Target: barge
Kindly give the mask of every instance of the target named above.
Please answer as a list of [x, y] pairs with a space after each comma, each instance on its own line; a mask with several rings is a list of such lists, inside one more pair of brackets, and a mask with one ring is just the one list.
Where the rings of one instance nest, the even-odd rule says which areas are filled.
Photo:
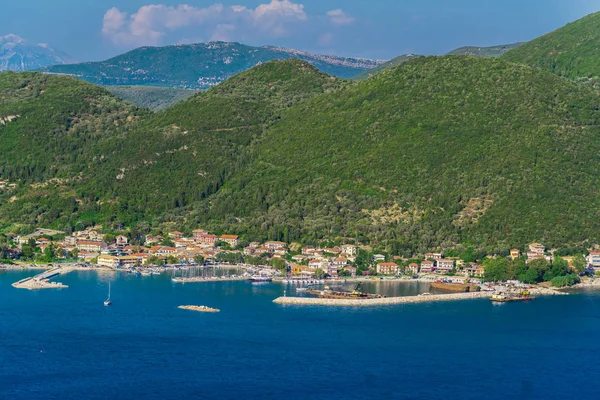
[[464, 284], [448, 282], [441, 281], [431, 282], [431, 288], [448, 291], [455, 292], [460, 292], [464, 293], [473, 292], [478, 292], [481, 290], [480, 286], [473, 284]]

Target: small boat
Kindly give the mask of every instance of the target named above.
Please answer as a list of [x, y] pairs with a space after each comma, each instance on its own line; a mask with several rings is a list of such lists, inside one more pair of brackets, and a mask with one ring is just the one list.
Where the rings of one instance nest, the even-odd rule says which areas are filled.
[[267, 283], [272, 281], [272, 278], [267, 276], [259, 275], [252, 275], [254, 276], [250, 277], [250, 282], [257, 283]]
[[536, 300], [535, 296], [530, 295], [529, 291], [524, 291], [517, 295], [509, 295], [502, 293], [497, 293], [493, 294], [490, 298], [491, 301], [497, 303], [514, 302], [521, 301], [525, 301]]
[[112, 305], [111, 294], [111, 284], [109, 281], [109, 286], [108, 297], [104, 302], [104, 306], [108, 306]]

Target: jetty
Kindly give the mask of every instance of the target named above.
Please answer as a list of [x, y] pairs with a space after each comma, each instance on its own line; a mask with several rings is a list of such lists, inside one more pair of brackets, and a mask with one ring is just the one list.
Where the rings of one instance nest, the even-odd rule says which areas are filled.
[[273, 303], [284, 305], [324, 306], [341, 306], [345, 307], [366, 306], [379, 306], [403, 304], [426, 303], [448, 301], [455, 301], [471, 299], [490, 298], [493, 293], [487, 292], [473, 292], [469, 293], [460, 293], [437, 295], [406, 296], [398, 297], [369, 298], [361, 299], [341, 299], [302, 297], [280, 297], [274, 300]]
[[60, 275], [71, 271], [71, 269], [62, 267], [56, 267], [41, 273], [32, 277], [26, 278], [12, 284], [13, 287], [17, 288], [30, 290], [49, 289], [57, 289], [68, 288], [68, 286], [58, 282], [49, 282], [50, 279]]

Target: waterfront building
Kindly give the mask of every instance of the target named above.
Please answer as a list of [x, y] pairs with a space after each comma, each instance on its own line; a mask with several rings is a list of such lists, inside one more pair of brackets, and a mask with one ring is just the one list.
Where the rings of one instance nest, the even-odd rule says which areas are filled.
[[482, 277], [484, 276], [485, 271], [484, 267], [475, 263], [471, 262], [463, 271], [465, 276]]
[[421, 262], [420, 271], [420, 273], [430, 273], [434, 271], [435, 269], [435, 265], [434, 261], [429, 260], [425, 260]]
[[407, 268], [407, 272], [411, 273], [411, 274], [415, 275], [419, 273], [419, 265], [415, 263], [411, 263]]
[[392, 262], [383, 262], [385, 263], [381, 263], [377, 264], [377, 273], [381, 275], [396, 275], [398, 272], [398, 266], [396, 263]]
[[119, 260], [117, 257], [109, 255], [99, 255], [97, 259], [98, 266], [103, 267], [113, 268], [117, 268], [119, 265]]
[[590, 251], [588, 257], [587, 255], [587, 260], [588, 266], [595, 268], [600, 267], [600, 251]]
[[436, 262], [436, 272], [441, 273], [449, 273], [454, 267], [454, 262], [453, 260], [445, 259], [437, 259]]

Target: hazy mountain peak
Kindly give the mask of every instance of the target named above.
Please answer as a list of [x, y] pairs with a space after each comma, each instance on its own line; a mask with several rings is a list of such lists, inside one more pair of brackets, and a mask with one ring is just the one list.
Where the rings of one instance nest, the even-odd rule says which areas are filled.
[[8, 34], [4, 36], [0, 36], [0, 71], [6, 70], [19, 71], [36, 69], [51, 65], [74, 63], [73, 59], [64, 53], [56, 50], [45, 44], [32, 44], [18, 35], [12, 34]]

